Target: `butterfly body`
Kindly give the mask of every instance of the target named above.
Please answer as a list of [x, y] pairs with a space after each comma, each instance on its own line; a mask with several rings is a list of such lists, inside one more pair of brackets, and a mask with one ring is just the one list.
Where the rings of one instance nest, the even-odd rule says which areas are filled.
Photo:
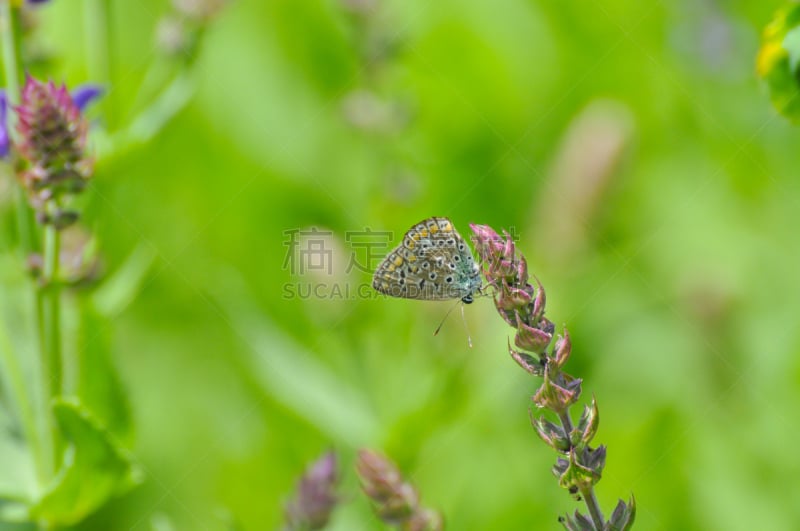
[[460, 299], [465, 303], [472, 303], [473, 294], [480, 291], [481, 285], [480, 269], [464, 239], [458, 233], [449, 219], [444, 217], [432, 217], [419, 222], [406, 232], [400, 245], [390, 252], [376, 270], [373, 279], [373, 286], [378, 292], [396, 297], [423, 300], [443, 300]]

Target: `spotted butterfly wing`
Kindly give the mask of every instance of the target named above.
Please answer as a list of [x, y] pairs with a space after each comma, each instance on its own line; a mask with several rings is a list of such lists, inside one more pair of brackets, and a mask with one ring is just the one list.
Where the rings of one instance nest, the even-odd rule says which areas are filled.
[[458, 233], [449, 219], [444, 217], [431, 217], [420, 222], [407, 231], [402, 241], [380, 264], [373, 277], [373, 287], [379, 292], [395, 297], [423, 300], [440, 300], [461, 299], [466, 303], [472, 302], [472, 295], [481, 288], [480, 270], [463, 238]]

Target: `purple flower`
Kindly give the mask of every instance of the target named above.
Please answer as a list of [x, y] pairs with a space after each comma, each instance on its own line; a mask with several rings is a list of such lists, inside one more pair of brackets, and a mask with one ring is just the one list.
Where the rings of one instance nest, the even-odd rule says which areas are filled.
[[[73, 96], [67, 90], [64, 84], [58, 86], [52, 82], [42, 82], [28, 75], [20, 95], [20, 104], [12, 107], [17, 119], [13, 148], [16, 156], [15, 169], [21, 184], [26, 191], [40, 223], [50, 223], [61, 229], [74, 222], [78, 217], [77, 213], [64, 209], [59, 199], [74, 195], [83, 190], [93, 171], [93, 159], [86, 151], [86, 142], [89, 125], [81, 110], [101, 92], [96, 87], [84, 87]], [[51, 199], [55, 207], [47, 206]]]
[[[72, 90], [71, 95], [74, 103], [82, 113], [90, 103], [104, 94], [104, 88], [95, 84], [84, 84]], [[38, 0], [41, 1], [48, 1], [46, 0]]]
[[4, 158], [9, 154], [10, 148], [10, 139], [6, 125], [7, 121], [7, 110], [8, 103], [6, 94], [4, 90], [0, 90], [0, 158]]
[[[9, 105], [5, 90], [0, 89], [0, 158], [4, 158], [8, 156], [11, 146], [10, 137], [7, 125], [7, 118]], [[71, 94], [72, 99], [75, 105], [81, 112], [93, 101], [102, 95], [104, 90], [101, 86], [93, 84], [84, 84], [73, 90]], [[43, 3], [49, 0], [28, 0], [35, 3]]]
[[379, 453], [366, 449], [361, 449], [358, 453], [356, 468], [361, 481], [362, 489], [367, 497], [371, 499], [373, 507], [381, 520], [388, 524], [407, 531], [441, 531], [444, 527], [443, 517], [436, 511], [422, 507], [419, 502], [419, 495], [416, 489], [404, 479], [400, 471], [394, 463]]
[[299, 481], [294, 499], [288, 503], [285, 509], [287, 523], [285, 531], [323, 529], [327, 524], [333, 511], [338, 503], [339, 498], [335, 491], [339, 480], [338, 463], [337, 453], [330, 451], [311, 464]]

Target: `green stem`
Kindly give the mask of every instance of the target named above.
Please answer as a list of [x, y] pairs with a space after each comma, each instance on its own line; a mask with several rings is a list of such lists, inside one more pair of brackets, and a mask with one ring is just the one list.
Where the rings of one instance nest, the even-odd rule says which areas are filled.
[[[0, 37], [2, 41], [4, 72], [6, 91], [9, 107], [20, 103], [20, 90], [24, 77], [21, 55], [21, 14], [19, 6], [12, 5], [11, 0], [0, 0]], [[19, 187], [16, 194], [16, 214], [21, 250], [25, 256], [35, 249], [36, 243], [32, 210], [27, 202], [24, 191]], [[8, 118], [7, 129], [12, 140], [16, 134], [16, 116], [15, 112], [8, 112]]]
[[[42, 386], [46, 401], [46, 413], [50, 427], [49, 432], [51, 445], [51, 454], [57, 466], [59, 460], [60, 446], [59, 442], [60, 437], [50, 412], [50, 406], [52, 399], [62, 394], [62, 366], [60, 308], [60, 288], [58, 276], [58, 266], [60, 250], [60, 234], [56, 227], [51, 224], [46, 224], [44, 231], [44, 242], [43, 259], [44, 263], [41, 293], [43, 300], [42, 312], [43, 316], [44, 346], [41, 362], [42, 368]], [[56, 205], [48, 204], [48, 214], [53, 215]]]
[[95, 82], [102, 84], [106, 89], [106, 93], [99, 103], [108, 131], [112, 130], [116, 125], [115, 107], [114, 102], [115, 98], [114, 91], [110, 90], [113, 73], [113, 42], [111, 28], [111, 0], [85, 0], [86, 50], [89, 78]]
[[[581, 495], [591, 516], [594, 525], [597, 531], [601, 531], [604, 529], [605, 521], [593, 488], [594, 487], [590, 486], [581, 490]], [[568, 411], [559, 412], [559, 417], [565, 434], [569, 437], [574, 428], [571, 418]]]
[[581, 495], [585, 502], [595, 527], [598, 531], [602, 531], [604, 529], [605, 521], [600, 508], [599, 503], [596, 497], [593, 487], [589, 487], [581, 490]]
[[24, 74], [20, 68], [21, 62], [21, 14], [20, 7], [13, 5], [10, 0], [3, 0], [0, 2], [2, 19], [3, 56], [6, 76], [6, 89], [10, 99], [15, 103], [19, 102], [20, 87], [22, 83]]
[[[33, 453], [39, 481], [43, 486], [54, 475], [54, 455], [53, 422], [50, 410], [50, 395], [46, 392], [47, 380], [43, 380], [40, 384], [41, 399], [35, 402], [41, 409], [38, 415], [33, 413], [29, 394], [25, 392], [25, 381], [20, 370], [19, 361], [11, 354], [10, 347], [6, 344], [4, 350], [13, 392], [16, 396], [27, 439]], [[9, 108], [21, 102], [21, 89], [25, 74], [22, 59], [21, 4], [7, 0], [0, 0], [0, 40], [2, 51], [6, 94]], [[27, 201], [26, 193], [20, 185], [16, 188], [16, 216], [22, 260], [26, 260], [30, 253], [37, 252], [38, 241], [33, 212]], [[38, 322], [40, 345], [40, 355], [37, 368], [44, 373], [46, 367], [44, 310], [45, 306], [45, 298], [42, 290], [35, 290], [35, 305]], [[7, 116], [7, 130], [13, 145], [16, 138], [16, 113], [10, 111]]]
[[574, 428], [570, 417], [568, 411], [564, 411], [559, 413], [559, 417], [566, 435], [568, 437]]
[[43, 273], [44, 287], [44, 310], [47, 376], [46, 385], [51, 398], [61, 395], [62, 379], [60, 323], [60, 296], [58, 282], [58, 259], [60, 251], [60, 233], [51, 223], [45, 227], [44, 238], [44, 269]]

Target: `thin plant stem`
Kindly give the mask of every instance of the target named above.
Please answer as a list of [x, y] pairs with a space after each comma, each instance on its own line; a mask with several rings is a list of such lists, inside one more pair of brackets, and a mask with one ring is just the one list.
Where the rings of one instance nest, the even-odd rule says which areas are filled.
[[58, 284], [58, 259], [60, 251], [60, 232], [51, 224], [47, 224], [44, 231], [44, 262], [43, 277], [45, 332], [47, 374], [48, 378], [45, 383], [51, 398], [61, 395], [62, 375], [60, 313], [60, 292]]
[[[60, 437], [52, 417], [50, 406], [52, 399], [62, 394], [62, 355], [61, 342], [60, 287], [58, 278], [60, 247], [60, 231], [51, 223], [44, 226], [43, 272], [42, 285], [40, 290], [43, 298], [43, 309], [44, 348], [42, 354], [42, 386], [46, 400], [45, 405], [49, 428], [49, 451], [55, 465], [59, 465], [60, 443]], [[51, 202], [48, 206], [51, 215], [57, 206]]]
[[599, 503], [596, 497], [593, 487], [589, 487], [581, 490], [581, 495], [584, 500], [595, 527], [599, 531], [603, 531], [605, 523], [604, 525], [605, 520], [600, 508]]
[[[53, 420], [50, 411], [50, 395], [47, 389], [47, 379], [43, 379], [40, 384], [41, 399], [35, 402], [43, 409], [38, 416], [31, 411], [29, 395], [25, 391], [25, 382], [19, 369], [19, 362], [8, 349], [9, 377], [17, 383], [12, 383], [12, 392], [16, 395], [27, 439], [33, 455], [39, 481], [43, 484], [51, 478], [54, 472]], [[0, 41], [2, 48], [6, 94], [10, 109], [21, 102], [21, 86], [24, 79], [24, 69], [21, 57], [21, 5], [8, 0], [0, 0]], [[27, 201], [26, 195], [21, 186], [16, 186], [16, 215], [22, 259], [26, 260], [29, 253], [35, 252], [38, 246], [37, 234], [33, 218], [33, 212]], [[39, 351], [38, 368], [43, 378], [46, 366], [45, 343], [45, 325], [44, 321], [45, 305], [43, 290], [35, 290], [35, 305], [39, 334]], [[7, 131], [13, 142], [16, 135], [16, 113], [8, 112]]]
[[[603, 530], [605, 521], [592, 485], [584, 489], [581, 489], [581, 495], [591, 516], [595, 528], [599, 531]], [[558, 414], [565, 434], [568, 438], [573, 429], [573, 425], [568, 409]]]
[[[20, 87], [24, 77], [24, 71], [21, 58], [21, 18], [20, 7], [12, 4], [11, 0], [0, 0], [0, 36], [2, 43], [6, 95], [8, 99], [9, 107], [20, 104]], [[32, 210], [28, 204], [24, 192], [21, 187], [17, 187], [16, 194], [16, 214], [21, 250], [25, 256], [35, 249], [36, 243]], [[9, 112], [7, 128], [12, 138], [15, 132], [16, 117], [15, 113]]]
[[[531, 282], [525, 257], [517, 252], [510, 234], [503, 230], [503, 237], [487, 225], [471, 224], [476, 251], [479, 255], [483, 276], [490, 286], [495, 287], [495, 306], [502, 319], [517, 330], [513, 343], [520, 351], [513, 349], [509, 340], [508, 351], [514, 361], [529, 374], [543, 377], [543, 382], [532, 398], [537, 408], [552, 412], [560, 418], [560, 430], [545, 415], [531, 420], [541, 440], [563, 455], [567, 454], [568, 458], [559, 457], [553, 469], [561, 486], [573, 495], [579, 495], [585, 502], [590, 514], [590, 519], [576, 510], [574, 515], [561, 516], [559, 520], [568, 529], [584, 529], [590, 526], [597, 531], [605, 530], [606, 524], [593, 489], [594, 484], [600, 479], [605, 464], [606, 448], [602, 445], [593, 449], [590, 444], [597, 431], [599, 420], [597, 405], [593, 397], [591, 407], [584, 408], [576, 429], [568, 410], [580, 399], [582, 380], [561, 371], [571, 355], [572, 343], [566, 328], [553, 343], [556, 328], [554, 323], [545, 317], [546, 296], [542, 284], [533, 276], [536, 286]], [[632, 496], [628, 505], [620, 500], [608, 525], [618, 529], [630, 529], [635, 519], [635, 501]]]
[[568, 437], [570, 433], [571, 433], [573, 429], [573, 425], [570, 417], [568, 411], [564, 411], [559, 414], [560, 420], [565, 433]]

